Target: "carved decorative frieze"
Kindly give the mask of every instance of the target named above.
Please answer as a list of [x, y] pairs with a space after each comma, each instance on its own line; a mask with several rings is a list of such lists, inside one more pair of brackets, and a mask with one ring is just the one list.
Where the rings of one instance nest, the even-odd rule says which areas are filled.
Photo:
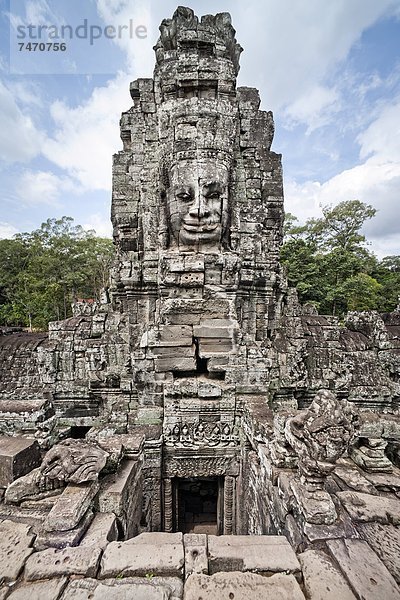
[[182, 478], [191, 477], [200, 477], [223, 476], [229, 473], [233, 473], [237, 474], [238, 464], [235, 457], [223, 456], [199, 456], [183, 457], [173, 456], [164, 459], [164, 472], [167, 477], [178, 477]]
[[164, 437], [166, 446], [181, 448], [190, 447], [199, 448], [203, 447], [228, 446], [236, 446], [240, 443], [239, 426], [237, 419], [234, 425], [220, 422], [208, 423], [200, 421], [195, 423], [177, 423], [174, 425], [166, 425], [164, 429]]

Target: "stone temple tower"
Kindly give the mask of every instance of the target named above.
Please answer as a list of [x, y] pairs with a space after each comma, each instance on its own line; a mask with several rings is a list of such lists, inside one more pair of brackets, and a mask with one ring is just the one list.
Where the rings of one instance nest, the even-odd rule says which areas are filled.
[[[114, 157], [112, 216], [117, 255], [112, 275], [112, 291], [115, 307], [129, 317], [131, 353], [140, 422], [162, 419], [166, 446], [163, 461], [167, 495], [170, 491], [170, 477], [190, 478], [201, 474], [216, 478], [238, 470], [235, 462], [240, 445], [240, 406], [248, 395], [268, 393], [268, 339], [276, 326], [283, 289], [278, 253], [282, 239], [283, 201], [281, 157], [270, 150], [275, 128], [272, 113], [259, 110], [260, 101], [257, 89], [235, 87], [241, 51], [228, 13], [203, 16], [200, 22], [191, 9], [179, 7], [172, 18], [164, 20], [160, 27], [161, 35], [155, 47], [156, 63], [153, 79], [139, 79], [131, 84], [133, 107], [121, 116], [121, 137], [125, 148]], [[166, 514], [167, 519], [178, 520], [178, 516]], [[167, 530], [175, 525], [167, 521]]]
[[[109, 288], [99, 303], [76, 302], [72, 318], [49, 324], [49, 333], [0, 332], [0, 518], [36, 524], [38, 549], [91, 543], [99, 526], [106, 539], [126, 540], [144, 532], [170, 532], [182, 541], [182, 534], [204, 534], [197, 555], [205, 557], [205, 538], [223, 534], [285, 534], [296, 550], [330, 543], [344, 537], [365, 538], [381, 550], [380, 530], [364, 530], [371, 519], [392, 528], [387, 515], [399, 515], [400, 465], [400, 310], [381, 315], [374, 311], [348, 314], [345, 324], [298, 303], [295, 290], [288, 290], [279, 262], [283, 219], [283, 194], [281, 156], [271, 151], [274, 129], [272, 113], [259, 110], [260, 101], [257, 89], [236, 87], [240, 50], [228, 13], [197, 18], [191, 9], [179, 7], [173, 16], [161, 23], [153, 78], [131, 82], [133, 106], [120, 119], [123, 150], [114, 156], [112, 214], [116, 250]], [[233, 571], [241, 564], [236, 549], [254, 541], [223, 539], [221, 545], [233, 551], [232, 562], [219, 561]], [[256, 570], [271, 572], [269, 564]]]

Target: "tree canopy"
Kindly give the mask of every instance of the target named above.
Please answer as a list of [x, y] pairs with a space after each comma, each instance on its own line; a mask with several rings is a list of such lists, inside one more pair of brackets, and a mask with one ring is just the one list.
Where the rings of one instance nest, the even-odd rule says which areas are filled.
[[[366, 239], [360, 231], [367, 220], [373, 218], [376, 212], [374, 208], [357, 200], [353, 200], [324, 208], [322, 218], [310, 219], [302, 226], [294, 215], [287, 214], [284, 227], [285, 237], [281, 255], [290, 285], [297, 287], [301, 302], [313, 303], [322, 314], [342, 315], [349, 310], [376, 309], [383, 312], [394, 310], [400, 293], [400, 256], [389, 256], [379, 260], [368, 250]], [[12, 239], [0, 240], [0, 325], [16, 325], [45, 330], [49, 321], [63, 319], [71, 315], [71, 303], [77, 297], [98, 299], [101, 289], [107, 285], [113, 253], [112, 240], [95, 236], [95, 231], [86, 231], [68, 216], [60, 219], [49, 219], [35, 231], [15, 235]]]
[[45, 330], [49, 321], [62, 319], [71, 315], [71, 302], [77, 297], [98, 299], [101, 289], [107, 285], [109, 270], [113, 253], [113, 245], [111, 240], [95, 236], [95, 231], [86, 231], [79, 225], [75, 225], [71, 217], [63, 217], [59, 219], [49, 219], [38, 229], [29, 233], [16, 234], [12, 239], [0, 240], [0, 325], [18, 325]]
[[358, 200], [340, 202], [336, 207], [326, 206], [320, 219], [308, 219], [304, 225], [300, 225], [296, 217], [290, 214], [286, 215], [285, 230], [285, 239], [281, 255], [282, 261], [285, 266], [290, 285], [297, 287], [301, 301], [313, 303], [322, 314], [342, 315], [349, 310], [361, 310], [376, 309], [383, 312], [393, 310], [397, 305], [400, 292], [400, 256], [391, 256], [379, 261], [373, 253], [368, 250], [366, 238], [361, 232], [364, 223], [375, 216], [376, 211], [373, 207]]

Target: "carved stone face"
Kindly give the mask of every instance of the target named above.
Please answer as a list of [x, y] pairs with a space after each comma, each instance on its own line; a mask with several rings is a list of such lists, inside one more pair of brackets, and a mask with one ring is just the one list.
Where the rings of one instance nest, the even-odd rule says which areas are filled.
[[182, 161], [172, 167], [170, 174], [170, 185], [167, 195], [167, 210], [172, 237], [179, 246], [218, 246], [225, 230], [228, 219], [228, 188], [229, 172], [227, 166], [219, 164], [216, 160], [207, 159], [198, 162], [192, 160]]

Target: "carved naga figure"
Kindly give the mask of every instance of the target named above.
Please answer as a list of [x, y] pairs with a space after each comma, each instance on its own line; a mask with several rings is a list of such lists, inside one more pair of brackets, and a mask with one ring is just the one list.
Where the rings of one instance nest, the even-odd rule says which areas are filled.
[[336, 461], [345, 453], [354, 432], [353, 419], [354, 417], [343, 403], [339, 402], [333, 393], [327, 390], [321, 390], [315, 397], [309, 408], [301, 412], [287, 421], [285, 429], [285, 436], [298, 455], [299, 461], [299, 470], [302, 482], [310, 492], [324, 489], [324, 483], [327, 476], [334, 468]]

